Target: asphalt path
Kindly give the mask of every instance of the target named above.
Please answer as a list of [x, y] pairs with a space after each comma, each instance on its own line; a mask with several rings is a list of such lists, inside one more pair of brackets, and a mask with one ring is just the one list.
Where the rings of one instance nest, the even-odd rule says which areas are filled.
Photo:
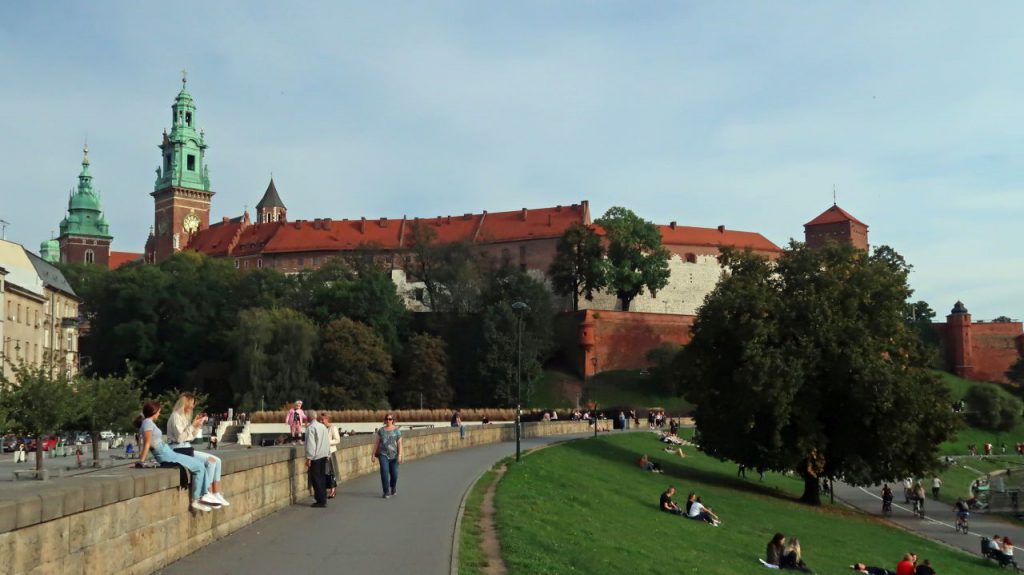
[[[168, 575], [222, 574], [277, 575], [284, 573], [366, 573], [377, 572], [435, 574], [450, 574], [454, 529], [461, 501], [475, 479], [500, 459], [514, 454], [514, 443], [506, 442], [448, 452], [401, 464], [396, 497], [384, 500], [378, 473], [365, 475], [339, 485], [337, 498], [329, 501], [327, 509], [311, 508], [312, 498], [303, 496], [298, 503], [260, 520], [170, 565], [159, 572]], [[523, 450], [591, 435], [578, 434], [523, 440]]]
[[[903, 503], [902, 484], [892, 485], [895, 496], [892, 514], [887, 519], [913, 532], [964, 550], [973, 554], [980, 554], [980, 541], [982, 537], [991, 537], [996, 534], [1010, 537], [1015, 543], [1024, 541], [1024, 528], [1005, 520], [990, 517], [983, 513], [972, 512], [970, 516], [968, 534], [957, 533], [955, 529], [955, 513], [949, 504], [926, 499], [924, 519], [917, 517], [912, 513], [912, 505]], [[855, 487], [844, 484], [835, 483], [836, 497], [853, 506], [871, 515], [881, 516], [881, 485], [868, 488]]]

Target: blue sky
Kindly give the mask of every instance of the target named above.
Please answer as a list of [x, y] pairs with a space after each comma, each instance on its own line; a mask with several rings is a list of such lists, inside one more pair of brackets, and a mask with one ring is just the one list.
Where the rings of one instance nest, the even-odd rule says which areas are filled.
[[589, 198], [595, 217], [612, 205], [626, 205], [652, 221], [758, 231], [779, 244], [802, 237], [802, 225], [830, 205], [835, 185], [840, 205], [870, 225], [871, 244], [891, 244], [915, 266], [911, 284], [942, 316], [961, 298], [978, 320], [1003, 315], [1024, 319], [1024, 264], [1019, 241], [1024, 209], [1024, 165], [1018, 159], [1024, 128], [1024, 78], [1014, 64], [1024, 52], [1024, 3], [916, 2], [466, 2], [459, 3], [27, 2], [5, 5], [0, 23], [2, 218], [10, 222], [6, 237], [34, 247], [57, 228], [79, 169], [82, 141], [88, 136], [93, 171], [119, 250], [140, 252], [152, 221], [152, 192], [159, 142], [185, 67], [207, 138], [215, 217], [237, 214], [258, 202], [272, 172], [292, 218], [430, 216], [564, 204]]

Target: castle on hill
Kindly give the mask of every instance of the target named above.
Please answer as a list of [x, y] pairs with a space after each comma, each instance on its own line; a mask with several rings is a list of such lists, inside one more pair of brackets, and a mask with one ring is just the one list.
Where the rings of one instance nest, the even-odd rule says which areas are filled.
[[[429, 226], [437, 243], [468, 242], [484, 256], [516, 266], [544, 281], [560, 237], [573, 224], [592, 225], [589, 202], [517, 210], [419, 218], [380, 219], [319, 217], [311, 219], [290, 219], [283, 199], [272, 178], [253, 212], [211, 220], [213, 192], [205, 155], [207, 147], [204, 131], [197, 128], [197, 107], [185, 80], [172, 105], [171, 131], [164, 130], [159, 147], [162, 153], [151, 195], [154, 203], [153, 222], [143, 253], [110, 251], [113, 236], [101, 209], [99, 192], [93, 189], [86, 149], [77, 189], [72, 192], [58, 239], [42, 242], [41, 254], [45, 260], [95, 264], [115, 268], [130, 262], [158, 263], [185, 249], [232, 261], [238, 270], [270, 268], [290, 275], [316, 269], [331, 257], [370, 249], [377, 263], [389, 271], [406, 306], [415, 311], [430, 311], [423, 284], [410, 271], [415, 226]], [[670, 224], [659, 226], [663, 244], [671, 253], [669, 285], [655, 293], [647, 293], [633, 300], [629, 312], [617, 311], [620, 305], [613, 293], [600, 293], [591, 301], [580, 301], [578, 366], [583, 373], [634, 366], [645, 361], [645, 350], [666, 341], [686, 344], [694, 315], [708, 293], [713, 290], [722, 272], [718, 259], [721, 247], [747, 248], [773, 259], [783, 250], [758, 232], [732, 230], [721, 224], [714, 229]], [[949, 359], [950, 367], [963, 374], [1002, 379], [998, 367], [1024, 351], [1024, 336], [1019, 321], [1000, 337], [971, 338], [969, 315], [966, 330], [963, 318], [954, 313], [947, 324], [937, 324], [940, 334], [959, 355]], [[804, 225], [805, 242], [812, 248], [833, 241], [868, 250], [868, 226], [835, 204]], [[987, 358], [985, 367], [973, 365], [978, 358]], [[570, 309], [568, 300], [560, 301], [563, 310]], [[990, 354], [993, 345], [1004, 351]]]

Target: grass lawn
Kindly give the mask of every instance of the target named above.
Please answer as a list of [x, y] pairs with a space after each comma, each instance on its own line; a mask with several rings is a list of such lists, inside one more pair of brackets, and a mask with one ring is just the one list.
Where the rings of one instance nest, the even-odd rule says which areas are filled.
[[481, 548], [482, 536], [478, 524], [481, 514], [481, 508], [484, 495], [495, 480], [497, 473], [493, 470], [489, 470], [478, 480], [468, 495], [462, 519], [459, 537], [459, 575], [482, 575], [488, 566], [488, 562]]
[[[944, 454], [963, 455], [967, 454], [967, 444], [976, 444], [980, 453], [984, 443], [989, 442], [993, 444], [995, 453], [999, 453], [999, 447], [1002, 443], [1006, 443], [1008, 453], [1014, 453], [1014, 447], [1017, 442], [1024, 442], [1024, 420], [1012, 429], [1004, 432], [997, 432], [984, 430], [971, 427], [965, 427], [959, 431], [956, 438], [941, 444], [940, 453]], [[953, 401], [961, 399], [972, 386], [995, 386], [1001, 393], [1012, 396], [1006, 388], [997, 384], [969, 381], [948, 373], [935, 371], [949, 387]]]
[[[775, 530], [801, 539], [806, 562], [819, 574], [848, 573], [851, 562], [860, 561], [893, 569], [900, 556], [911, 549], [931, 560], [940, 574], [996, 573], [996, 569], [977, 557], [935, 544], [871, 517], [840, 507], [811, 508], [794, 501], [803, 486], [798, 480], [771, 473], [762, 484], [752, 472], [747, 480], [735, 478], [736, 465], [708, 458], [688, 447], [686, 460], [669, 455], [653, 433], [632, 433], [582, 440], [538, 451], [510, 468], [498, 486], [496, 498], [498, 524], [504, 560], [512, 573], [530, 574], [541, 573], [680, 573], [718, 575], [769, 574], [757, 561]], [[678, 488], [677, 500], [683, 502], [688, 491], [697, 491], [724, 521], [718, 528], [657, 511], [658, 496], [669, 483]], [[665, 467], [664, 475], [640, 471], [635, 462], [645, 452]]]

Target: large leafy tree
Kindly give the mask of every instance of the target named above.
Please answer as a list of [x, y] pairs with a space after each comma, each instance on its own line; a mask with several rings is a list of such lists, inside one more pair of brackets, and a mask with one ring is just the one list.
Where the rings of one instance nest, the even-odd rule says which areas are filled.
[[608, 285], [605, 260], [605, 250], [601, 237], [590, 227], [576, 222], [564, 232], [557, 245], [555, 256], [549, 268], [549, 276], [555, 293], [565, 296], [571, 296], [573, 311], [578, 311], [580, 296], [590, 301], [595, 293]]
[[1005, 373], [1005, 375], [1010, 381], [1024, 386], [1024, 357], [1020, 357]]
[[105, 377], [82, 377], [75, 384], [76, 392], [79, 399], [79, 420], [76, 427], [89, 431], [93, 441], [93, 458], [94, 464], [99, 461], [99, 433], [104, 430], [126, 430], [141, 407], [141, 383], [130, 375], [124, 377], [109, 376]]
[[340, 318], [329, 323], [323, 330], [318, 369], [322, 403], [328, 408], [345, 409], [361, 408], [370, 409], [384, 409], [388, 407], [386, 395], [390, 388], [393, 373], [392, 360], [385, 341], [371, 327], [348, 318]]
[[819, 484], [822, 477], [843, 477], [848, 483], [864, 485], [924, 473], [935, 466], [938, 445], [954, 432], [957, 422], [949, 409], [949, 391], [930, 370], [915, 334], [905, 321], [909, 266], [891, 249], [880, 249], [871, 255], [848, 246], [832, 245], [818, 250], [794, 243], [774, 264], [749, 252], [723, 251], [721, 260], [728, 272], [706, 300], [693, 327], [693, 339], [680, 356], [676, 364], [685, 397], [696, 404], [696, 420], [702, 448], [709, 454], [763, 469], [796, 472], [804, 481], [803, 502], [820, 504]]
[[72, 378], [62, 369], [53, 369], [48, 361], [40, 364], [21, 362], [10, 365], [12, 376], [6, 377], [0, 369], [0, 402], [8, 416], [9, 430], [22, 436], [31, 436], [37, 438], [36, 461], [36, 471], [40, 472], [43, 467], [43, 438], [48, 434], [67, 430], [79, 417], [82, 406]]
[[668, 265], [670, 254], [662, 244], [660, 231], [653, 223], [645, 221], [628, 209], [620, 207], [611, 207], [596, 223], [606, 230], [608, 240], [607, 261], [608, 285], [616, 294], [624, 311], [628, 311], [632, 301], [647, 290], [654, 294], [668, 283], [670, 272]]
[[432, 408], [447, 407], [451, 405], [454, 393], [448, 378], [448, 359], [443, 339], [426, 334], [414, 334], [406, 344], [400, 364], [399, 376], [395, 383], [392, 395], [395, 404], [400, 407], [423, 407]]
[[234, 344], [234, 376], [232, 380], [233, 395], [236, 404], [249, 411], [262, 405], [277, 406], [298, 399], [314, 401], [319, 389], [312, 376], [318, 337], [317, 329], [313, 322], [297, 311], [285, 308], [271, 309], [255, 308], [241, 311], [237, 327], [230, 337]]

